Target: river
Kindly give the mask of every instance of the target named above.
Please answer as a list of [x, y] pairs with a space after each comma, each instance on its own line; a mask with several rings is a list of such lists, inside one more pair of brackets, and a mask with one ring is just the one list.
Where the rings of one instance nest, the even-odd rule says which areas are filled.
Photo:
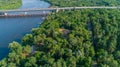
[[[38, 27], [41, 22], [43, 22], [43, 21], [42, 17], [38, 16], [33, 16], [35, 17], [18, 17], [4, 18], [0, 18], [0, 32], [1, 30], [0, 35], [0, 59], [1, 59], [7, 56], [9, 51], [8, 47], [9, 43], [11, 43], [13, 41], [17, 41], [19, 42], [24, 35], [28, 33], [30, 33], [31, 29], [34, 28]], [[46, 2], [39, 0], [22, 0], [22, 6], [19, 8], [17, 9], [21, 9], [34, 8], [46, 8], [50, 6], [50, 4]]]

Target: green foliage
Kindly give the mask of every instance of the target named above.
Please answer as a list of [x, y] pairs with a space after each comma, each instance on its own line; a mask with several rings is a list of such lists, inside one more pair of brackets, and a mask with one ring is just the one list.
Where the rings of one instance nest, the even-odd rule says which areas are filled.
[[31, 45], [33, 42], [33, 38], [32, 34], [26, 34], [22, 39], [22, 44], [25, 45]]
[[10, 9], [14, 9], [20, 7], [22, 3], [22, 1], [20, 0], [0, 0], [0, 10]]
[[35, 57], [32, 57], [28, 58], [26, 62], [24, 67], [37, 67], [36, 60], [36, 58]]
[[55, 0], [45, 0], [43, 1], [48, 1], [49, 2], [54, 6], [59, 6], [63, 7], [68, 6], [73, 6], [71, 7], [76, 6], [102, 6], [100, 5], [104, 6], [102, 5], [107, 6], [113, 6], [120, 5], [120, 4], [119, 0], [62, 0], [64, 1], [58, 0], [53, 1]]

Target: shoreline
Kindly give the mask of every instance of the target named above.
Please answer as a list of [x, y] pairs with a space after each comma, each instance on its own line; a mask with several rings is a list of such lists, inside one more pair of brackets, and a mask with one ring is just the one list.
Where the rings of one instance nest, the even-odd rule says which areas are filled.
[[[45, 19], [48, 15], [45, 16], [45, 18], [38, 17], [41, 18], [44, 21], [38, 22], [39, 24], [38, 24], [38, 27], [35, 28], [39, 28], [40, 24], [43, 23], [45, 21]], [[0, 59], [1, 62], [4, 59], [9, 55], [10, 52], [6, 56]], [[20, 38], [20, 41], [17, 41], [19, 43], [23, 42], [21, 41], [22, 39], [26, 34], [22, 36], [22, 38]], [[27, 17], [27, 16], [23, 16], [22, 14], [21, 16], [18, 17]], [[14, 8], [14, 9], [19, 9], [20, 6], [18, 8]], [[32, 29], [28, 30], [31, 31], [34, 27], [32, 27]], [[27, 34], [31, 34], [31, 32], [27, 33]], [[49, 4], [48, 2], [45, 1], [43, 1]], [[21, 0], [21, 5], [22, 5], [22, 0]], [[50, 7], [52, 5], [50, 4], [50, 6], [47, 7]], [[33, 16], [29, 16], [29, 17], [33, 17]], [[9, 18], [13, 18], [13, 17], [9, 17]], [[0, 17], [0, 18], [3, 18], [3, 17]], [[7, 17], [4, 17], [4, 18], [7, 18]], [[14, 16], [15, 18], [16, 16]], [[38, 16], [38, 15], [37, 15]], [[36, 16], [35, 16], [36, 17]], [[10, 42], [11, 43], [11, 42]], [[9, 43], [8, 43], [9, 44]], [[9, 46], [9, 45], [8, 46]]]

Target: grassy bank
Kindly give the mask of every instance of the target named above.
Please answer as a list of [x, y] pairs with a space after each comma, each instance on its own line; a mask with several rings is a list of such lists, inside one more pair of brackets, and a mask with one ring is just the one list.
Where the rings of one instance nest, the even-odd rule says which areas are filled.
[[22, 3], [21, 0], [1, 0], [0, 3], [0, 10], [11, 9], [15, 9], [21, 6]]

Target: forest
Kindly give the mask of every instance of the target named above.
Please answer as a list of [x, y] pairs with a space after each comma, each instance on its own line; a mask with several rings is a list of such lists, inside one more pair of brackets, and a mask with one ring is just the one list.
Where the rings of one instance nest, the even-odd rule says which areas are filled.
[[[34, 28], [32, 29], [32, 33], [28, 34], [27, 34], [21, 39], [21, 43], [20, 43], [13, 41], [13, 42], [9, 44], [10, 51], [7, 57], [0, 61], [0, 67], [120, 67], [120, 9], [82, 9], [80, 10], [71, 10], [65, 11], [53, 12], [48, 16], [46, 17], [45, 21], [41, 24], [40, 24], [39, 28]], [[44, 0], [49, 2], [54, 6], [62, 6], [60, 7], [67, 6], [84, 6], [80, 4], [94, 6], [114, 6], [119, 5], [120, 1], [118, 0], [91, 0], [85, 0], [87, 1], [81, 0], [68, 0], [69, 2], [65, 4], [65, 2], [61, 0]]]
[[21, 2], [23, 1], [19, 0], [0, 0], [0, 10], [10, 9], [14, 9], [20, 7], [22, 3]]
[[56, 6], [63, 7], [68, 6], [66, 7], [70, 6], [68, 7], [79, 6], [119, 6], [120, 4], [120, 0], [43, 0], [46, 1], [52, 4], [53, 7], [58, 7]]

